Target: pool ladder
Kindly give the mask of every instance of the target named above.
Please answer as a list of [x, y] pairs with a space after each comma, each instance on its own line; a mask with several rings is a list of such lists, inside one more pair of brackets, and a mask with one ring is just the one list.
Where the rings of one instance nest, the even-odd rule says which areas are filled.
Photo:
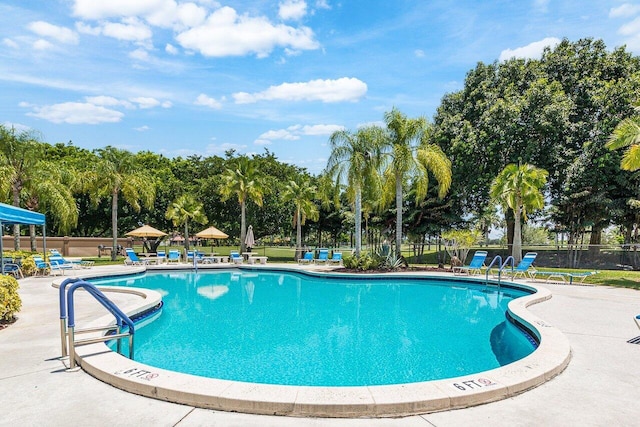
[[510, 265], [511, 267], [511, 274], [513, 275], [514, 268], [515, 268], [513, 256], [508, 256], [503, 263], [501, 255], [496, 255], [491, 262], [487, 268], [485, 274], [485, 285], [489, 285], [489, 273], [492, 267], [497, 263], [498, 269], [498, 281], [497, 285], [500, 286], [502, 274], [503, 270]]
[[[134, 335], [135, 329], [133, 321], [124, 313], [94, 285], [86, 281], [76, 278], [69, 278], [62, 282], [59, 289], [61, 344], [62, 352], [61, 360], [69, 356], [69, 370], [76, 369], [75, 350], [76, 346], [108, 341], [117, 339], [117, 352], [121, 354], [121, 342], [122, 338], [128, 338], [129, 350], [129, 358], [133, 360], [134, 352]], [[80, 329], [75, 329], [75, 315], [74, 292], [80, 288], [85, 290], [93, 297], [115, 317], [115, 324], [111, 326]], [[102, 331], [113, 331], [116, 333], [76, 340], [75, 334], [96, 333]]]

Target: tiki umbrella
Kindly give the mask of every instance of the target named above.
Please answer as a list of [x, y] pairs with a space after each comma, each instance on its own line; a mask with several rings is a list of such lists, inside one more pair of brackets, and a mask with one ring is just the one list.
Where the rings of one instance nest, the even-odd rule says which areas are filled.
[[[148, 225], [144, 225], [140, 227], [125, 234], [127, 236], [147, 238], [149, 237], [156, 238], [162, 237], [167, 235], [167, 234], [155, 228]], [[145, 247], [146, 243], [142, 246]]]
[[[221, 231], [215, 227], [212, 226], [195, 234], [195, 236], [199, 238], [210, 239], [224, 239], [229, 237], [227, 234]], [[212, 250], [213, 252], [213, 248], [212, 246]]]

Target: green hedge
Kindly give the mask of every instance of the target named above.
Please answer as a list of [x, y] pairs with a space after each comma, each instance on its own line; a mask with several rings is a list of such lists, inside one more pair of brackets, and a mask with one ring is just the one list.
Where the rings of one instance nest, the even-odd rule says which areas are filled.
[[14, 277], [5, 275], [0, 275], [0, 320], [8, 321], [12, 321], [16, 313], [20, 311], [22, 304], [18, 291], [19, 286], [17, 281]]

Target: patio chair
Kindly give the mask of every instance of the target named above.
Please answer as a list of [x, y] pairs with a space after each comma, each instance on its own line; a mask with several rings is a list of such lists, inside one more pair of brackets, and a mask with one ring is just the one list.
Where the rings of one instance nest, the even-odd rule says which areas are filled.
[[640, 327], [640, 315], [637, 315], [634, 320], [635, 320], [635, 321], [637, 325], [639, 329]]
[[311, 264], [314, 260], [314, 253], [310, 251], [309, 251], [305, 253], [303, 257], [298, 259], [298, 264]]
[[49, 257], [50, 262], [58, 264], [62, 264], [66, 265], [71, 264], [79, 268], [89, 268], [94, 265], [94, 261], [80, 260], [68, 260], [63, 257], [57, 249], [49, 249], [50, 254]]
[[157, 251], [155, 261], [157, 265], [162, 264], [166, 262], [166, 255], [165, 251]]
[[342, 253], [340, 252], [333, 252], [332, 258], [328, 259], [327, 262], [329, 264], [333, 264], [342, 265], [343, 260], [342, 259]]
[[548, 282], [553, 278], [566, 284], [568, 279], [569, 286], [575, 282], [578, 283], [584, 283], [584, 280], [588, 277], [594, 275], [598, 273], [598, 271], [578, 272], [549, 271], [535, 271], [534, 276], [535, 279], [538, 275], [542, 276], [546, 276], [546, 282]]
[[125, 248], [126, 255], [127, 257], [124, 261], [125, 265], [144, 265], [148, 264], [147, 260], [141, 260], [133, 250], [132, 248]]
[[454, 274], [468, 274], [466, 275], [480, 274], [481, 269], [484, 265], [485, 260], [487, 256], [487, 251], [476, 251], [469, 265], [465, 266], [457, 266], [452, 269]]
[[527, 252], [524, 256], [521, 261], [513, 270], [513, 274], [512, 278], [514, 279], [521, 275], [524, 278], [528, 277], [532, 279], [535, 279], [536, 270], [534, 269], [532, 265], [538, 254], [534, 252]]
[[242, 255], [238, 254], [240, 253], [236, 251], [231, 251], [230, 253], [229, 262], [235, 264], [241, 264], [243, 263], [243, 259]]
[[179, 263], [180, 261], [180, 251], [176, 250], [169, 250], [168, 256], [167, 259], [167, 263], [176, 262], [174, 263]]
[[50, 253], [49, 258], [49, 262], [52, 267], [57, 267], [62, 270], [73, 269], [77, 269], [81, 268], [80, 261], [74, 262], [68, 261], [59, 254], [55, 255], [57, 254]]
[[328, 264], [329, 256], [329, 250], [325, 248], [319, 249], [319, 251], [318, 258], [313, 262], [317, 264], [322, 263], [326, 264], [327, 262]]
[[16, 279], [25, 277], [24, 276], [21, 269], [19, 264], [15, 262], [12, 258], [6, 258], [2, 257], [3, 270], [5, 274], [14, 276]]
[[37, 276], [39, 272], [40, 273], [44, 276], [49, 274], [52, 271], [50, 263], [44, 261], [40, 256], [35, 255], [31, 257], [34, 261], [36, 268], [36, 274]]

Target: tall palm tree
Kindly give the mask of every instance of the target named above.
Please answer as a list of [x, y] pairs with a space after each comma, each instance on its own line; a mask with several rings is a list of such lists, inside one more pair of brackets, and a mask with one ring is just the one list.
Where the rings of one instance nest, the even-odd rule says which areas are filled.
[[284, 202], [292, 202], [294, 206], [293, 224], [296, 228], [296, 248], [295, 259], [297, 260], [301, 257], [302, 251], [302, 226], [306, 221], [306, 219], [317, 220], [319, 216], [319, 211], [317, 206], [313, 201], [316, 197], [317, 188], [312, 185], [308, 179], [304, 179], [299, 183], [291, 180], [285, 187], [282, 196]]
[[429, 125], [423, 117], [413, 119], [409, 118], [394, 107], [390, 112], [385, 113], [384, 119], [387, 127], [387, 144], [389, 160], [385, 174], [385, 201], [388, 205], [392, 195], [395, 195], [396, 217], [396, 254], [401, 255], [403, 203], [403, 191], [405, 184], [412, 180], [416, 187], [416, 201], [421, 201], [426, 197], [429, 183], [429, 173], [433, 174], [438, 183], [438, 194], [440, 198], [445, 196], [451, 186], [451, 163], [440, 147], [429, 142]]
[[111, 259], [115, 261], [117, 256], [118, 220], [118, 213], [119, 198], [120, 194], [124, 199], [138, 213], [142, 205], [148, 208], [152, 208], [155, 197], [155, 187], [153, 179], [138, 165], [133, 154], [128, 151], [109, 146], [97, 150], [98, 157], [95, 163], [85, 177], [85, 186], [92, 200], [96, 204], [104, 198], [109, 197], [111, 201], [112, 235], [112, 248]]
[[640, 115], [634, 117], [625, 119], [616, 126], [606, 145], [607, 148], [614, 150], [621, 148], [626, 148], [621, 161], [621, 168], [625, 170], [634, 171], [640, 169]]
[[[58, 222], [62, 230], [68, 230], [77, 223], [78, 215], [78, 209], [73, 194], [75, 174], [63, 164], [49, 162], [45, 160], [44, 146], [33, 133], [25, 132], [16, 133], [15, 129], [7, 129], [0, 124], [0, 194], [9, 194], [12, 205], [20, 207], [23, 202], [25, 208], [36, 211], [42, 203]], [[14, 250], [20, 250], [20, 230], [19, 225], [14, 225]], [[36, 252], [35, 226], [30, 226], [31, 244], [31, 250]]]
[[246, 204], [249, 199], [260, 207], [262, 206], [264, 193], [263, 182], [262, 176], [259, 172], [254, 161], [245, 156], [239, 156], [232, 162], [232, 166], [226, 169], [221, 175], [222, 181], [220, 191], [223, 202], [235, 195], [241, 207], [241, 234], [240, 238], [241, 252], [245, 252], [246, 222]]
[[527, 220], [527, 212], [544, 208], [544, 197], [542, 190], [547, 181], [548, 171], [529, 164], [518, 165], [509, 163], [494, 180], [491, 186], [490, 193], [491, 197], [505, 208], [512, 209], [515, 218], [512, 254], [515, 263], [519, 263], [522, 258], [522, 242], [521, 219]]
[[355, 256], [359, 258], [362, 245], [362, 196], [364, 187], [373, 193], [381, 188], [381, 180], [378, 172], [381, 160], [381, 151], [383, 144], [384, 132], [380, 127], [374, 126], [360, 128], [356, 133], [345, 130], [336, 131], [330, 136], [331, 153], [326, 168], [327, 174], [336, 178], [337, 184], [344, 183], [350, 188], [348, 195], [354, 205], [355, 225]]
[[174, 226], [184, 225], [184, 234], [185, 250], [189, 250], [189, 223], [190, 221], [202, 224], [207, 224], [208, 220], [204, 212], [203, 204], [197, 201], [193, 195], [189, 194], [184, 194], [177, 198], [168, 208], [166, 212], [165, 217], [173, 222]]

